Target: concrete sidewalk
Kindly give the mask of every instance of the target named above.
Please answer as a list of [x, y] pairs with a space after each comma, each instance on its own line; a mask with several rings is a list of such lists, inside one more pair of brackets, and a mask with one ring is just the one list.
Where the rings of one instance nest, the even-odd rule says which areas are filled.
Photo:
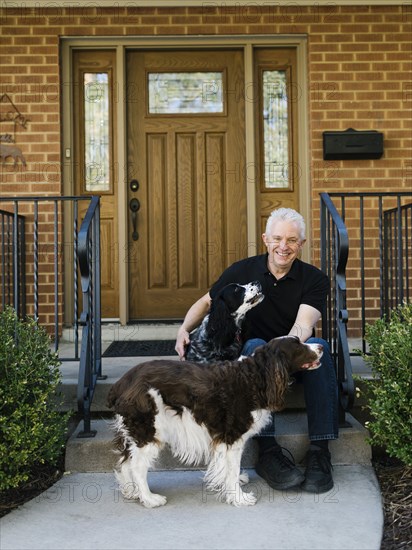
[[250, 469], [250, 483], [244, 487], [259, 497], [256, 506], [238, 508], [219, 502], [214, 494], [207, 493], [202, 483], [202, 471], [158, 471], [149, 473], [149, 483], [153, 491], [167, 496], [168, 502], [165, 507], [146, 509], [136, 502], [126, 501], [118, 491], [113, 473], [85, 473], [67, 474], [46, 492], [1, 519], [0, 550], [92, 549], [97, 550], [148, 549], [199, 550], [249, 549], [340, 550], [379, 550], [383, 525], [383, 515], [379, 487], [372, 466], [352, 464], [334, 466], [335, 487], [328, 493], [317, 495], [292, 490], [281, 492], [272, 490]]

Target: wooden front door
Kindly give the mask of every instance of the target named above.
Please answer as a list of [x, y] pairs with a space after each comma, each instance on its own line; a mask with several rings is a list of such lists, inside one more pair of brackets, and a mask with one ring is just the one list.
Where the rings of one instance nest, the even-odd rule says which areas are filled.
[[182, 318], [192, 303], [205, 293], [226, 266], [247, 255], [245, 142], [244, 127], [244, 72], [243, 52], [235, 50], [213, 51], [187, 51], [129, 51], [127, 57], [128, 209], [129, 315], [130, 319], [163, 319]]

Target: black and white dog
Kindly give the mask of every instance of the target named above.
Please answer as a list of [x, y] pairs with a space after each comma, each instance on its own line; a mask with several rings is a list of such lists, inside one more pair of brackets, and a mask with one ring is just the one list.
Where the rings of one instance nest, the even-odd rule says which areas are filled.
[[200, 326], [190, 334], [190, 342], [186, 349], [185, 360], [205, 362], [212, 362], [226, 360], [233, 360], [239, 357], [244, 341], [244, 321], [246, 313], [261, 302], [264, 298], [260, 283], [256, 281], [243, 285], [233, 283], [226, 285], [216, 296], [212, 301], [210, 311], [203, 320]]
[[320, 344], [303, 344], [295, 337], [284, 337], [271, 340], [268, 344], [257, 348], [253, 356], [244, 358], [241, 363], [228, 361], [208, 364], [188, 361], [158, 360], [145, 362], [134, 367], [112, 386], [108, 396], [108, 405], [117, 413], [114, 425], [116, 446], [120, 456], [115, 475], [125, 498], [140, 500], [145, 507], [156, 507], [166, 504], [166, 497], [150, 492], [146, 474], [165, 444], [169, 444], [173, 455], [188, 464], [198, 464], [203, 461], [209, 464], [204, 478], [209, 490], [218, 492], [223, 500], [236, 506], [255, 504], [257, 499], [252, 493], [245, 493], [240, 485], [249, 481], [246, 474], [240, 474], [241, 457], [246, 440], [261, 431], [271, 418], [270, 412], [282, 409], [290, 375], [303, 368], [310, 370], [318, 367], [323, 348]]

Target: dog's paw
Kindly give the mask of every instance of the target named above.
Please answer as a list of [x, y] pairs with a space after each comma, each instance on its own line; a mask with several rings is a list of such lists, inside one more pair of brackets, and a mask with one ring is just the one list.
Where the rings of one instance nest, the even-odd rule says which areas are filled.
[[226, 502], [233, 505], [237, 507], [244, 506], [251, 506], [255, 505], [257, 501], [257, 497], [251, 492], [247, 493], [242, 491], [236, 493], [236, 495], [231, 494], [226, 497]]
[[255, 505], [257, 501], [257, 497], [251, 492], [247, 493], [242, 491], [240, 498], [235, 502], [234, 503], [235, 506], [251, 506]]
[[242, 472], [239, 476], [239, 481], [240, 485], [243, 485], [249, 483], [249, 476], [246, 472]]
[[157, 494], [152, 493], [149, 497], [142, 499], [142, 504], [147, 508], [152, 508], [162, 506], [166, 504], [167, 500], [165, 496]]
[[138, 488], [134, 483], [130, 482], [120, 486], [120, 490], [124, 498], [130, 500], [136, 500], [139, 498], [140, 494], [138, 490]]

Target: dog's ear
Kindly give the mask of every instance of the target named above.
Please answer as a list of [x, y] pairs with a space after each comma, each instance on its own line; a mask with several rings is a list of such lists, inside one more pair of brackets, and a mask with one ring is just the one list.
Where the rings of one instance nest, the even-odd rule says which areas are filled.
[[235, 328], [229, 311], [223, 299], [218, 297], [212, 301], [209, 317], [207, 331], [208, 338], [214, 339], [218, 338], [223, 341], [229, 329], [232, 329], [233, 333], [229, 336], [233, 338], [235, 334]]
[[279, 411], [283, 409], [285, 404], [285, 394], [289, 386], [289, 374], [288, 365], [285, 354], [281, 350], [277, 349], [274, 353], [267, 354], [265, 365], [267, 386], [266, 391], [269, 408], [274, 411]]

